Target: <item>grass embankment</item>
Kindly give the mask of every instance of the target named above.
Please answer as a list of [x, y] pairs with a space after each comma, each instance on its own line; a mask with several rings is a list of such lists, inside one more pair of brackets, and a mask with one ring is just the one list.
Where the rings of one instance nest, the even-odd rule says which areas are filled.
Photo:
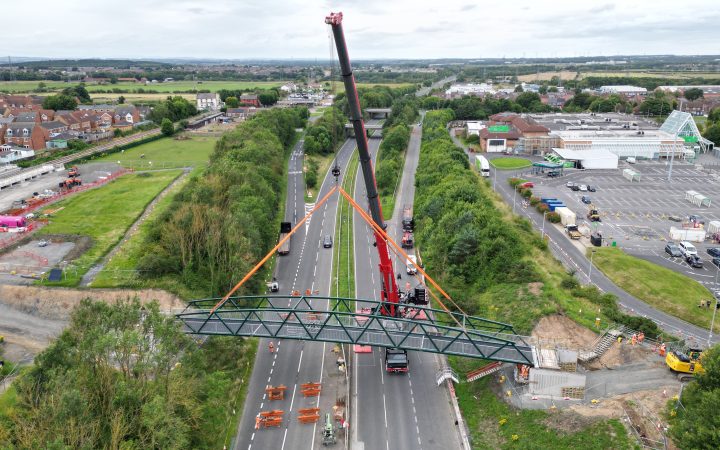
[[[471, 169], [463, 152], [452, 143], [444, 125], [453, 118], [449, 111], [433, 111], [426, 115], [423, 128], [423, 141], [416, 181], [415, 213], [417, 247], [421, 248], [426, 269], [464, 311], [469, 314], [511, 324], [517, 333], [527, 335], [541, 317], [557, 313], [564, 314], [580, 324], [593, 330], [595, 317], [601, 316], [601, 328], [606, 326], [610, 316], [621, 317], [613, 296], [600, 293], [596, 288], [583, 288], [550, 253], [545, 242], [528, 221], [513, 214], [511, 208]], [[507, 405], [488, 388], [489, 381], [458, 385], [456, 390], [463, 415], [467, 420], [475, 448], [574, 448], [581, 444], [588, 448], [631, 448], [625, 432], [617, 421], [601, 420], [591, 425], [554, 426], [555, 415], [544, 411], [517, 411]], [[450, 365], [462, 376], [469, 371], [487, 363], [483, 361], [450, 357]]]
[[490, 159], [489, 163], [494, 167], [501, 170], [510, 170], [519, 169], [531, 166], [532, 162], [528, 159], [515, 157], [502, 157], [500, 158]]
[[66, 278], [60, 282], [48, 284], [67, 286], [76, 286], [86, 271], [113, 247], [122, 237], [128, 228], [138, 217], [155, 197], [180, 174], [180, 170], [133, 174], [126, 175], [102, 187], [84, 192], [53, 205], [50, 209], [64, 208], [53, 215], [48, 225], [40, 230], [39, 235], [60, 234], [89, 236], [92, 240], [92, 246], [71, 264], [65, 271]]
[[[317, 195], [326, 174], [335, 158], [335, 154], [331, 154], [327, 155], [306, 155], [304, 160], [305, 188], [304, 196], [306, 203], [313, 203], [317, 201]], [[309, 176], [314, 177], [315, 184], [310, 188], [308, 181]], [[312, 174], [308, 172], [314, 172]]]
[[[343, 197], [340, 197], [338, 204], [337, 219], [334, 242], [334, 251], [332, 272], [333, 280], [332, 296], [336, 297], [355, 298], [354, 261], [354, 236], [353, 220], [354, 210]], [[342, 183], [343, 189], [350, 194], [354, 192], [359, 163], [358, 152], [354, 152], [348, 164]]]
[[[616, 248], [605, 247], [596, 249], [593, 258], [593, 263], [616, 284], [624, 290], [647, 303], [669, 314], [704, 328], [708, 328], [711, 322], [713, 312], [711, 308], [698, 308], [700, 301], [713, 299], [713, 294], [701, 284], [694, 280], [677, 272], [642, 259], [631, 256]], [[716, 323], [714, 330], [720, 330], [720, 323]]]
[[184, 137], [178, 138], [163, 138], [116, 153], [93, 160], [95, 162], [117, 162], [124, 167], [138, 170], [145, 169], [152, 169], [186, 167], [201, 165], [206, 165], [217, 141], [217, 138], [187, 135], [188, 139]]

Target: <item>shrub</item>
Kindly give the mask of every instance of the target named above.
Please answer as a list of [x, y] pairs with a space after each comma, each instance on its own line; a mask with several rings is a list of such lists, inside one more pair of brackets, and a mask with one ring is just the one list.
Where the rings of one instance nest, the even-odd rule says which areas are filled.
[[559, 223], [561, 220], [560, 215], [556, 212], [552, 211], [554, 212], [548, 212], [546, 216], [548, 221], [552, 223]]
[[531, 197], [532, 197], [532, 190], [528, 188], [526, 188], [522, 190], [521, 191], [522, 198], [523, 197], [527, 199]]
[[540, 198], [535, 196], [531, 196], [530, 199], [530, 205], [534, 207], [536, 207], [540, 202]]
[[514, 177], [512, 177], [508, 179], [508, 183], [514, 188], [516, 187], [523, 182], [524, 182], [524, 180]]
[[543, 203], [538, 203], [536, 207], [536, 208], [540, 213], [544, 213], [550, 210], [547, 204]]

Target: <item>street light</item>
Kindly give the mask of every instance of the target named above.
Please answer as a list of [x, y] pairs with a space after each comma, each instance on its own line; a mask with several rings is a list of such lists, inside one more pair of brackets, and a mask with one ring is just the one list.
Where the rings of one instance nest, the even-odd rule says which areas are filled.
[[514, 187], [513, 204], [513, 213], [515, 213], [516, 196], [517, 192], [517, 187]]
[[548, 211], [547, 210], [543, 212], [543, 220], [542, 224], [541, 239], [544, 239], [544, 234], [545, 222], [545, 218]]
[[592, 282], [591, 277], [593, 265], [593, 258], [595, 252], [597, 252], [593, 249], [591, 252], [590, 263], [589, 267], [588, 276], [589, 282]]

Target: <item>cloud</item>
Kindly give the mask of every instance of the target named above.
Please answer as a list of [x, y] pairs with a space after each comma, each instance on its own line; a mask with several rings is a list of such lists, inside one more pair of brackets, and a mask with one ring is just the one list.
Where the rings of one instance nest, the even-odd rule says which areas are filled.
[[465, 4], [467, 5], [463, 5], [460, 9], [462, 11], [469, 11], [474, 9], [478, 6], [475, 4]]
[[615, 5], [613, 4], [606, 4], [602, 5], [599, 5], [591, 8], [587, 11], [593, 14], [601, 13], [611, 11], [615, 9]]

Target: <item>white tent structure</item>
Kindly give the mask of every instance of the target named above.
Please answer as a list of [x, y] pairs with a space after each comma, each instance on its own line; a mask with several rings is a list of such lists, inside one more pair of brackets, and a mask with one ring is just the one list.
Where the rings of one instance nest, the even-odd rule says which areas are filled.
[[687, 143], [696, 143], [704, 153], [713, 147], [713, 142], [703, 138], [699, 131], [695, 122], [690, 113], [674, 110], [668, 117], [660, 128], [660, 131], [664, 132], [670, 135], [681, 137]]
[[569, 161], [578, 161], [583, 168], [588, 169], [617, 169], [619, 159], [617, 155], [603, 148], [591, 148], [584, 150], [577, 150], [565, 148], [553, 148], [553, 151], [563, 159]]

